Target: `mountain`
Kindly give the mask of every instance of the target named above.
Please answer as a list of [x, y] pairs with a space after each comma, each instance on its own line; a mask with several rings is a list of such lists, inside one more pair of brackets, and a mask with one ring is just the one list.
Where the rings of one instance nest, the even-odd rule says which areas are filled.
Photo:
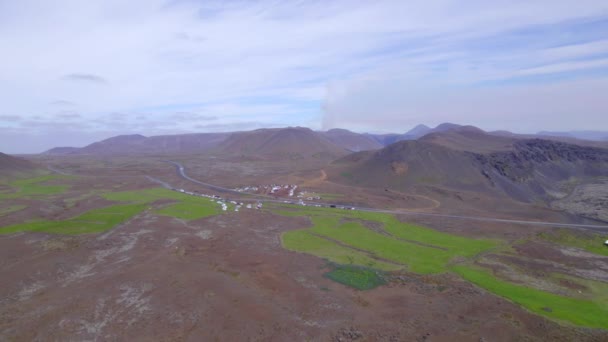
[[515, 139], [540, 139], [556, 141], [585, 146], [603, 148], [608, 148], [608, 140], [604, 141], [594, 140], [586, 140], [573, 137], [569, 136], [562, 136], [531, 134], [524, 134], [514, 133], [509, 131], [503, 130], [494, 131], [488, 132], [488, 134], [496, 136], [507, 137]]
[[54, 148], [45, 152], [45, 154], [59, 155], [63, 155], [67, 154], [72, 155], [120, 155], [143, 154], [184, 153], [195, 153], [207, 151], [217, 145], [228, 137], [230, 133], [197, 133], [193, 134], [167, 135], [146, 137], [138, 134], [132, 135], [122, 135], [96, 142], [81, 148], [66, 147]]
[[405, 136], [409, 136], [418, 138], [423, 136], [432, 131], [433, 130], [429, 127], [423, 124], [419, 124], [409, 131], [405, 133]]
[[384, 146], [392, 144], [399, 141], [410, 140], [415, 140], [420, 138], [426, 135], [431, 133], [442, 132], [461, 127], [463, 126], [451, 123], [442, 123], [434, 128], [430, 128], [426, 125], [420, 124], [415, 127], [407, 132], [403, 134], [367, 134], [373, 139]]
[[318, 132], [322, 135], [335, 144], [347, 150], [354, 152], [379, 149], [383, 147], [383, 145], [368, 135], [353, 132], [343, 129], [332, 129], [325, 132]]
[[79, 148], [73, 147], [56, 147], [48, 150], [42, 153], [42, 154], [49, 155], [65, 155], [73, 153], [79, 150]]
[[458, 126], [427, 134], [418, 140], [427, 142], [457, 150], [481, 153], [489, 152], [510, 150], [513, 148], [513, 144], [517, 141], [516, 137], [493, 135], [473, 126]]
[[419, 140], [397, 142], [377, 151], [360, 152], [349, 155], [334, 162], [329, 172], [330, 179], [338, 182], [367, 187], [391, 188], [403, 191], [414, 186], [424, 186], [448, 188], [453, 190], [474, 191], [506, 197], [523, 202], [532, 202], [538, 200], [550, 201], [555, 199], [556, 194], [563, 192], [563, 182], [582, 182], [608, 175], [608, 149], [584, 146], [555, 141], [538, 139], [511, 139], [503, 137], [493, 136], [473, 127], [466, 126], [439, 133], [430, 134]]
[[604, 131], [579, 131], [557, 132], [545, 131], [541, 131], [536, 134], [542, 136], [565, 137], [579, 139], [583, 140], [604, 141], [608, 141], [608, 132]]
[[298, 127], [287, 127], [289, 128], [265, 129], [261, 129], [245, 132], [237, 132], [233, 133], [224, 141], [219, 144], [213, 151], [215, 153], [228, 155], [257, 156], [279, 159], [287, 158], [292, 159], [303, 159], [312, 157], [326, 159], [336, 158], [348, 154], [346, 149], [336, 144], [329, 139], [322, 133], [315, 132], [308, 128]]
[[0, 177], [4, 177], [15, 176], [25, 173], [31, 173], [36, 171], [39, 169], [37, 165], [29, 161], [22, 158], [11, 156], [0, 152]]

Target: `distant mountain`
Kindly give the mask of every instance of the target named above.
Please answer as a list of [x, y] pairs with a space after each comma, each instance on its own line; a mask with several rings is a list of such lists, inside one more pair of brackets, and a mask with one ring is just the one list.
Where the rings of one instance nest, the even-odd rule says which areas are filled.
[[368, 135], [353, 132], [343, 129], [333, 129], [328, 131], [319, 133], [335, 144], [347, 150], [354, 152], [379, 149], [383, 147], [383, 145]]
[[545, 131], [541, 131], [536, 134], [542, 136], [564, 137], [580, 139], [584, 140], [603, 141], [608, 141], [608, 132], [604, 131], [579, 131], [557, 132]]
[[579, 145], [584, 146], [604, 148], [608, 148], [608, 140], [604, 141], [594, 140], [586, 140], [573, 137], [565, 136], [544, 135], [534, 134], [519, 134], [504, 130], [494, 131], [488, 132], [488, 134], [496, 136], [506, 137], [516, 139], [540, 139], [556, 141]]
[[437, 131], [428, 134], [420, 138], [419, 141], [427, 142], [457, 150], [481, 153], [500, 151], [512, 150], [513, 144], [517, 141], [517, 137], [509, 136], [492, 135], [474, 126], [458, 126], [451, 128], [447, 128], [441, 131]]
[[370, 137], [384, 146], [392, 144], [399, 141], [410, 140], [415, 140], [420, 138], [428, 134], [437, 132], [441, 132], [460, 127], [462, 126], [460, 125], [449, 123], [442, 123], [434, 128], [430, 128], [426, 125], [420, 124], [415, 127], [407, 132], [403, 134], [368, 134]]
[[228, 155], [235, 155], [259, 157], [279, 159], [301, 159], [312, 158], [331, 159], [345, 155], [349, 153], [346, 149], [334, 143], [322, 133], [315, 132], [308, 128], [298, 127], [287, 127], [289, 128], [265, 129], [261, 129], [245, 132], [237, 132], [233, 133], [213, 150], [213, 153]]
[[4, 177], [17, 176], [21, 174], [25, 174], [34, 172], [40, 169], [37, 165], [29, 161], [22, 158], [11, 156], [0, 152], [0, 177]]
[[73, 147], [55, 147], [44, 152], [41, 154], [52, 155], [65, 155], [73, 153], [79, 150], [79, 148]]
[[230, 133], [197, 133], [195, 134], [167, 135], [147, 137], [138, 134], [134, 135], [122, 135], [96, 142], [81, 148], [64, 147], [51, 149], [45, 152], [45, 154], [60, 155], [64, 154], [73, 155], [120, 155], [143, 154], [184, 153], [195, 153], [207, 151], [217, 145], [228, 137]]
[[[179, 134], [147, 137], [139, 134], [118, 136], [96, 142], [82, 148], [68, 147], [55, 147], [43, 153], [49, 155], [126, 155], [149, 154], [185, 154], [207, 152], [238, 154], [252, 154], [259, 147], [262, 154], [278, 154], [309, 155], [309, 152], [322, 153], [327, 157], [344, 155], [344, 151], [354, 152], [378, 149], [400, 141], [423, 139], [428, 142], [452, 148], [476, 152], [483, 152], [503, 150], [518, 140], [540, 138], [593, 147], [608, 148], [608, 141], [591, 141], [564, 135], [560, 136], [528, 134], [517, 134], [506, 131], [485, 132], [473, 126], [466, 126], [450, 123], [444, 123], [432, 128], [420, 124], [404, 134], [361, 134], [342, 129], [334, 129], [324, 132], [315, 132], [305, 128], [292, 128], [264, 129], [247, 132]], [[256, 141], [263, 141], [276, 133], [272, 141], [261, 147]], [[236, 141], [236, 139], [250, 139], [252, 144]]]
[[406, 133], [405, 132], [405, 136], [409, 136], [418, 138], [423, 136], [427, 134], [433, 130], [429, 127], [423, 124], [420, 124], [415, 127]]

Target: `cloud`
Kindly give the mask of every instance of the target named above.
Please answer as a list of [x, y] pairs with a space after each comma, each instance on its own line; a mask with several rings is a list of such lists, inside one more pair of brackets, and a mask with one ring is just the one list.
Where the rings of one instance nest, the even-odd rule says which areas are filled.
[[19, 116], [15, 115], [0, 115], [0, 121], [4, 121], [13, 122], [21, 121], [23, 119]]
[[175, 120], [182, 121], [213, 121], [218, 119], [218, 116], [202, 115], [197, 113], [189, 112], [176, 112], [171, 115], [171, 118]]
[[109, 83], [103, 77], [96, 75], [92, 74], [80, 73], [72, 73], [63, 76], [62, 79], [68, 81], [84, 82], [100, 84], [104, 84]]
[[234, 123], [218, 124], [198, 125], [195, 125], [194, 128], [207, 132], [229, 132], [250, 130], [262, 128], [268, 128], [281, 127], [285, 126], [281, 124], [262, 122], [238, 122]]
[[64, 100], [54, 100], [50, 102], [50, 104], [56, 106], [71, 107], [76, 105], [75, 103], [70, 101]]
[[55, 114], [56, 117], [62, 119], [71, 119], [69, 120], [75, 119], [79, 119], [83, 117], [78, 113], [73, 111], [63, 111], [65, 112], [60, 112]]

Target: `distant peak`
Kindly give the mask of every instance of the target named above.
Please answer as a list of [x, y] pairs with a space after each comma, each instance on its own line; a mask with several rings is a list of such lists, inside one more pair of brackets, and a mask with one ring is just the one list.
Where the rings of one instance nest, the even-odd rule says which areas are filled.
[[352, 132], [346, 129], [338, 128], [334, 128], [329, 130], [328, 129], [327, 133], [350, 133]]
[[424, 135], [430, 131], [431, 131], [431, 128], [423, 124], [418, 124], [418, 125], [414, 127], [414, 128], [408, 131], [405, 135], [417, 136], [421, 136]]
[[467, 126], [463, 126], [457, 127], [458, 132], [459, 131], [468, 132], [474, 132], [485, 133], [485, 131], [475, 126], [469, 125], [465, 125]]
[[462, 125], [451, 123], [446, 123], [448, 122], [440, 124], [434, 128], [437, 131], [442, 131], [457, 128], [462, 127]]
[[424, 124], [419, 124], [413, 128], [414, 130], [419, 129], [429, 129], [431, 128]]

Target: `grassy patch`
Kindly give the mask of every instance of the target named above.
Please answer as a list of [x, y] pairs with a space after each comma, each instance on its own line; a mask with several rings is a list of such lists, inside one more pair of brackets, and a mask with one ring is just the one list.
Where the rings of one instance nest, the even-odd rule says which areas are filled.
[[27, 207], [28, 206], [22, 205], [9, 205], [8, 207], [0, 208], [0, 216], [3, 216], [23, 209]]
[[[365, 288], [367, 273], [359, 273], [351, 268], [356, 266], [370, 267], [359, 259], [350, 259], [347, 264], [334, 254], [340, 248], [367, 256], [371, 255], [397, 263], [416, 273], [439, 273], [453, 270], [463, 278], [489, 291], [512, 301], [535, 313], [558, 320], [585, 327], [608, 328], [608, 304], [605, 284], [596, 282], [582, 282], [589, 290], [587, 294], [580, 294], [577, 298], [561, 296], [540, 290], [510, 283], [497, 278], [490, 272], [460, 264], [454, 265], [455, 259], [459, 262], [474, 260], [479, 254], [491, 249], [508, 248], [505, 244], [493, 240], [468, 238], [440, 232], [427, 228], [400, 222], [394, 216], [382, 213], [354, 211], [326, 208], [301, 207], [289, 205], [268, 206], [275, 213], [287, 216], [306, 216], [312, 221], [313, 227], [306, 229], [283, 233], [284, 247], [301, 251], [326, 258], [340, 264], [345, 264], [347, 268], [336, 273], [338, 277], [330, 278], [356, 288]], [[592, 247], [590, 243], [597, 243], [597, 238], [585, 239], [584, 235], [557, 235], [544, 238], [603, 254], [604, 250]], [[386, 234], [365, 227], [364, 222], [381, 223], [381, 228]], [[308, 237], [305, 233], [310, 233], [315, 239]], [[344, 222], [343, 218], [352, 219]], [[349, 246], [355, 249], [343, 247]]]
[[324, 274], [325, 277], [347, 286], [360, 290], [368, 290], [384, 284], [385, 282], [381, 275], [376, 270], [365, 268], [359, 266], [345, 265], [338, 265], [331, 271]]
[[554, 232], [540, 233], [539, 238], [561, 245], [579, 248], [595, 254], [608, 256], [608, 247], [603, 244], [607, 240], [607, 236], [593, 233], [585, 233], [579, 232], [573, 233], [566, 230], [559, 230]]
[[74, 234], [95, 233], [104, 232], [129, 219], [143, 210], [146, 206], [143, 204], [129, 204], [127, 205], [117, 205], [91, 210], [81, 215], [66, 220], [54, 221], [41, 220], [28, 222], [2, 227], [0, 227], [0, 234], [7, 234], [25, 231], [36, 232], [41, 232], [61, 234]]
[[392, 264], [373, 259], [365, 254], [349, 248], [341, 246], [333, 242], [313, 234], [307, 230], [294, 230], [282, 235], [282, 243], [285, 248], [294, 251], [311, 254], [328, 260], [337, 264], [350, 265], [360, 265], [372, 268], [388, 271], [398, 270], [404, 267]]
[[314, 224], [310, 231], [336, 240], [347, 245], [369, 252], [381, 258], [390, 260], [401, 265], [407, 265], [409, 270], [419, 273], [437, 273], [445, 271], [445, 267], [451, 256], [449, 252], [398, 240], [392, 237], [371, 231], [360, 224], [355, 222], [351, 222], [340, 224], [338, 218], [317, 217], [312, 219]]
[[[308, 216], [313, 223], [313, 227], [305, 231], [340, 242], [340, 243], [403, 266], [414, 272], [424, 274], [446, 272], [450, 261], [455, 257], [472, 257], [497, 245], [496, 241], [466, 238], [400, 222], [390, 214], [343, 210], [327, 208], [317, 208], [305, 207], [298, 211], [292, 206], [276, 206], [274, 212], [286, 216]], [[300, 249], [315, 255], [326, 258], [331, 248], [324, 239], [316, 239], [308, 242], [312, 244]], [[389, 235], [382, 234], [368, 229], [358, 222], [340, 223], [343, 217], [353, 218], [380, 223]], [[289, 241], [290, 234], [302, 234], [295, 231], [283, 233], [284, 241]], [[285, 247], [296, 251], [297, 245], [293, 243]], [[315, 249], [313, 243], [323, 243], [323, 248]], [[369, 267], [370, 266], [355, 261], [351, 264]]]
[[340, 177], [341, 176], [345, 178], [352, 179], [353, 177], [353, 175], [351, 173], [347, 172], [344, 172], [340, 173]]
[[453, 270], [465, 279], [487, 290], [521, 305], [531, 311], [549, 317], [581, 326], [608, 329], [608, 311], [605, 306], [592, 301], [572, 298], [561, 296], [535, 289], [509, 283], [498, 279], [489, 273], [475, 268], [464, 266], [454, 266]]
[[64, 192], [68, 189], [68, 185], [53, 185], [45, 184], [46, 182], [69, 178], [69, 176], [55, 175], [46, 175], [33, 178], [15, 180], [6, 184], [15, 190], [11, 193], [0, 193], [0, 199], [29, 198], [27, 197], [45, 196], [59, 194]]
[[106, 199], [114, 201], [137, 203], [150, 203], [158, 200], [165, 199], [180, 201], [157, 211], [158, 214], [168, 216], [189, 220], [197, 219], [214, 215], [219, 213], [219, 205], [210, 199], [189, 195], [174, 191], [162, 188], [154, 188], [142, 190], [110, 193], [101, 195]]

